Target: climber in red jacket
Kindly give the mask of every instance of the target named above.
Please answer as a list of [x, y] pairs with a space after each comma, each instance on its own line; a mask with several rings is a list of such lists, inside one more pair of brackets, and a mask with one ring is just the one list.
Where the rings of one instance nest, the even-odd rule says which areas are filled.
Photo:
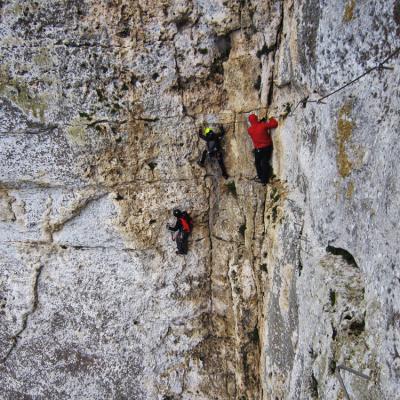
[[251, 125], [248, 129], [248, 133], [251, 137], [254, 145], [255, 165], [258, 177], [257, 181], [265, 185], [269, 182], [273, 172], [270, 163], [273, 147], [273, 145], [269, 130], [278, 127], [278, 121], [271, 117], [268, 121], [259, 120], [255, 114], [251, 114], [248, 118]]
[[188, 251], [188, 240], [189, 236], [192, 231], [193, 227], [193, 222], [191, 217], [186, 211], [182, 211], [178, 209], [173, 209], [173, 215], [177, 218], [175, 226], [166, 225], [170, 231], [177, 232], [177, 235], [172, 239], [176, 241], [177, 247], [176, 254], [182, 255], [186, 255]]

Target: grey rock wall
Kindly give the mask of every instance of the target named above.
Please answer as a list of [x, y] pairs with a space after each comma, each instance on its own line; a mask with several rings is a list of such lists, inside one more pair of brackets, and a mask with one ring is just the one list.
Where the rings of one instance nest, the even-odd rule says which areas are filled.
[[[266, 351], [265, 373], [267, 378], [267, 393], [279, 393], [283, 398], [336, 398], [339, 394], [334, 365], [344, 364], [372, 376], [369, 383], [349, 373], [342, 372], [351, 398], [398, 398], [398, 349], [397, 320], [399, 278], [396, 263], [398, 236], [394, 221], [398, 219], [397, 163], [392, 163], [399, 153], [397, 140], [398, 110], [398, 54], [386, 63], [393, 69], [372, 72], [357, 82], [325, 100], [326, 104], [308, 103], [305, 108], [301, 106], [281, 124], [280, 137], [282, 154], [276, 161], [281, 179], [286, 179], [291, 189], [290, 196], [302, 211], [293, 216], [288, 212], [288, 221], [301, 224], [298, 258], [289, 258], [297, 277], [292, 284], [296, 291], [292, 308], [298, 311], [298, 331], [294, 330], [293, 354], [289, 350], [285, 368], [268, 355], [288, 342], [288, 335], [269, 346]], [[369, 1], [361, 6], [357, 1], [343, 2], [306, 2], [299, 8], [285, 8], [285, 14], [289, 19], [283, 30], [284, 41], [279, 51], [278, 81], [284, 81], [290, 76], [289, 86], [275, 92], [275, 102], [282, 104], [295, 87], [298, 96], [292, 104], [307, 96], [311, 101], [327, 94], [376, 65], [397, 49], [399, 42], [397, 18], [398, 6], [397, 2], [386, 2], [384, 6]], [[290, 253], [284, 243], [293, 244], [290, 235], [285, 235], [277, 246], [282, 255], [272, 257], [287, 262]], [[268, 382], [268, 372], [272, 369], [285, 377], [281, 387], [277, 386], [273, 374]], [[288, 267], [281, 266], [277, 275], [284, 277]], [[266, 326], [267, 337], [274, 337], [274, 330]], [[276, 308], [272, 297], [269, 307]], [[309, 16], [315, 23], [310, 29]], [[313, 390], [307, 389], [307, 380]], [[285, 287], [281, 284], [280, 294]]]
[[[400, 1], [221, 1], [137, 1], [12, 0], [0, 2], [0, 256], [0, 399], [338, 399], [345, 398], [336, 374], [341, 364], [371, 376], [369, 382], [343, 370], [341, 374], [352, 399], [399, 399], [400, 337], [398, 201], [399, 52], [385, 63], [392, 69], [375, 70], [320, 103], [316, 101], [375, 66], [400, 47]], [[281, 124], [273, 133], [275, 179], [265, 188], [251, 180], [255, 174], [246, 120], [252, 110], [260, 116], [275, 115]], [[196, 163], [204, 145], [196, 133], [205, 126], [225, 126], [224, 150], [230, 179], [225, 182], [214, 162], [201, 169]], [[187, 209], [196, 221], [187, 257], [179, 257], [165, 225], [172, 222], [171, 211], [175, 206]]]

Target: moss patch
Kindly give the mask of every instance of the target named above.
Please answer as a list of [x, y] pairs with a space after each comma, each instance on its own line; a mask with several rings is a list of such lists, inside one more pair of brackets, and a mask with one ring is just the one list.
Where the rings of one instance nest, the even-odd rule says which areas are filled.
[[5, 68], [0, 68], [0, 95], [2, 95], [10, 100], [22, 109], [27, 114], [32, 114], [34, 118], [40, 118], [41, 122], [44, 122], [44, 116], [47, 105], [44, 96], [33, 95], [30, 91], [27, 83], [21, 80], [11, 77]]
[[351, 115], [353, 107], [353, 103], [351, 101], [344, 104], [339, 111], [339, 115], [337, 125], [337, 135], [336, 139], [337, 145], [337, 165], [340, 176], [344, 178], [351, 174], [352, 168], [352, 164], [349, 158], [346, 150], [346, 146], [350, 139], [352, 135], [353, 130], [355, 126], [351, 119]]
[[344, 12], [343, 17], [343, 22], [348, 23], [354, 19], [354, 9], [356, 4], [356, 0], [351, 0], [346, 3]]
[[353, 181], [350, 181], [347, 187], [346, 194], [345, 192], [346, 199], [350, 200], [353, 197], [355, 186]]
[[268, 220], [273, 224], [281, 223], [280, 222], [284, 216], [284, 209], [283, 204], [287, 196], [287, 189], [284, 183], [278, 180], [276, 180], [271, 183], [271, 190], [267, 199], [266, 209], [266, 213], [265, 218]]
[[52, 61], [50, 53], [48, 48], [43, 47], [39, 50], [37, 54], [35, 54], [33, 58], [33, 62], [37, 65], [41, 67], [47, 67], [52, 66]]
[[83, 145], [85, 144], [86, 136], [86, 129], [87, 125], [90, 121], [85, 117], [78, 117], [73, 120], [71, 124], [67, 129], [68, 137], [71, 141], [72, 142], [79, 145]]
[[230, 181], [232, 182], [229, 182], [225, 185], [229, 193], [236, 198], [237, 196], [237, 191], [236, 186], [234, 181]]

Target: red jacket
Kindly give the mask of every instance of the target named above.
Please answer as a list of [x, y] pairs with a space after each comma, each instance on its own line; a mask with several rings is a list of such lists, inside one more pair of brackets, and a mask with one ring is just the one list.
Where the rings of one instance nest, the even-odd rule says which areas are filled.
[[251, 137], [255, 148], [258, 149], [267, 147], [272, 146], [272, 141], [271, 137], [269, 133], [269, 129], [275, 128], [278, 126], [278, 122], [274, 118], [270, 118], [267, 122], [260, 122], [255, 114], [251, 114], [248, 118], [251, 125], [248, 129], [248, 133]]

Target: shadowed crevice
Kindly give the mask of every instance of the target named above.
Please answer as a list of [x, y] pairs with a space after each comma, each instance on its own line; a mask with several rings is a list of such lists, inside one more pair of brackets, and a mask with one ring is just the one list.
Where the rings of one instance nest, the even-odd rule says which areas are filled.
[[326, 251], [331, 254], [337, 256], [341, 256], [347, 264], [348, 264], [356, 268], [360, 268], [359, 267], [354, 258], [352, 254], [346, 250], [342, 248], [339, 248], [329, 245], [326, 247]]

